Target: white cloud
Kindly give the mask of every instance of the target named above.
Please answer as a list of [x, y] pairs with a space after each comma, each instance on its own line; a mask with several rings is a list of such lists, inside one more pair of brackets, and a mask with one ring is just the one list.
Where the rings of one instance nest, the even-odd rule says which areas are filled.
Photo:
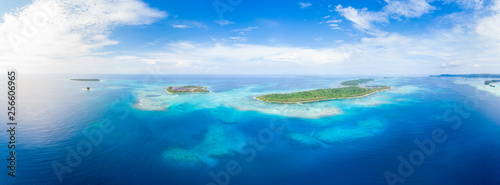
[[340, 23], [343, 21], [339, 19], [340, 20], [329, 20], [325, 22], [327, 23]]
[[[379, 11], [370, 11], [366, 8], [356, 9], [349, 6], [345, 8], [341, 5], [338, 5], [335, 10], [336, 11], [347, 19], [352, 22], [355, 28], [373, 35], [383, 35], [386, 33], [375, 28], [374, 23], [389, 23], [389, 18], [397, 20], [402, 20], [402, 18], [417, 18], [422, 16], [422, 15], [430, 13], [437, 8], [428, 3], [436, 1], [434, 0], [383, 0], [387, 4]], [[454, 3], [459, 5], [463, 8], [470, 9], [479, 9], [483, 7], [483, 0], [437, 0], [440, 1], [444, 1], [444, 3]]]
[[443, 63], [442, 62], [441, 67], [445, 68], [448, 67], [456, 67], [461, 65], [461, 62], [459, 61], [452, 61], [447, 63]]
[[498, 14], [492, 16], [481, 19], [478, 24], [476, 29], [478, 33], [487, 38], [496, 40], [500, 40], [499, 33], [500, 35], [500, 14]]
[[251, 31], [255, 29], [257, 29], [260, 27], [254, 26], [252, 27], [250, 27], [238, 29], [234, 29], [231, 31], [236, 32], [247, 32]]
[[484, 3], [483, 0], [445, 0], [446, 3], [455, 3], [459, 5], [464, 8], [471, 9], [478, 9], [482, 8]]
[[[164, 51], [157, 54], [171, 58], [155, 58], [156, 64], [165, 64], [165, 69], [178, 66], [184, 66], [184, 69], [203, 70], [216, 66], [221, 73], [241, 72], [260, 73], [314, 73], [319, 74], [323, 73], [352, 74], [381, 74], [385, 75], [396, 74], [433, 74], [446, 72], [467, 73], [473, 66], [477, 71], [488, 72], [500, 71], [500, 65], [496, 64], [497, 60], [500, 56], [500, 47], [492, 47], [496, 43], [486, 43], [478, 40], [479, 35], [472, 29], [466, 27], [438, 31], [422, 35], [405, 36], [393, 33], [378, 37], [362, 38], [359, 43], [353, 43], [340, 40], [334, 42], [340, 47], [315, 49], [309, 48], [281, 46], [273, 46], [246, 44], [190, 44], [187, 49]], [[273, 69], [272, 71], [258, 70], [259, 69]], [[321, 41], [319, 37], [314, 40]]]
[[189, 20], [171, 20], [167, 22], [170, 23], [171, 23], [172, 27], [175, 28], [182, 28], [180, 29], [189, 28], [202, 28], [207, 29], [208, 27], [204, 24], [201, 22]]
[[[117, 44], [119, 42], [108, 39], [108, 35], [114, 27], [125, 25], [139, 25], [150, 24], [167, 16], [166, 12], [159, 11], [148, 7], [145, 3], [135, 0], [114, 1], [108, 0], [76, 0], [72, 1], [46, 0], [36, 0], [31, 4], [26, 6], [13, 13], [8, 13], [3, 16], [4, 22], [0, 24], [0, 59], [4, 65], [15, 67], [26, 67], [38, 72], [42, 72], [40, 66], [49, 66], [62, 63], [73, 63], [87, 57], [94, 55], [102, 55], [102, 52], [97, 51], [105, 46]], [[63, 70], [61, 67], [53, 70]]]
[[172, 25], [173, 28], [192, 28], [190, 26], [186, 25]]
[[354, 23], [354, 27], [360, 30], [366, 30], [373, 29], [372, 21], [373, 22], [388, 22], [387, 15], [381, 12], [370, 12], [365, 8], [364, 8], [359, 11], [349, 6], [349, 7], [344, 8], [343, 6], [339, 5], [336, 7], [336, 11], [340, 13], [339, 14], [343, 16], [348, 20]]
[[229, 39], [233, 40], [231, 41], [242, 42], [247, 41], [248, 38], [246, 37], [229, 37]]
[[[420, 16], [433, 9], [426, 6], [398, 9], [394, 6], [379, 12], [370, 12], [366, 9], [337, 6], [336, 10], [359, 29], [374, 34], [366, 38], [359, 38], [354, 43], [347, 40], [332, 41], [339, 47], [327, 48], [312, 48], [277, 45], [249, 44], [234, 44], [249, 39], [245, 37], [229, 37], [224, 41], [216, 41], [212, 44], [184, 41], [167, 44], [166, 49], [152, 53], [131, 53], [124, 56], [112, 57], [102, 48], [119, 43], [109, 38], [110, 33], [116, 26], [150, 24], [159, 19], [166, 17], [166, 13], [150, 8], [145, 4], [137, 0], [113, 1], [98, 0], [82, 1], [51, 1], [53, 6], [46, 6], [39, 0], [15, 13], [4, 15], [4, 22], [0, 24], [0, 69], [11, 67], [26, 69], [30, 72], [38, 72], [48, 70], [60, 72], [81, 72], [112, 73], [111, 69], [115, 69], [122, 73], [142, 73], [137, 70], [149, 65], [163, 66], [164, 72], [181, 73], [207, 73], [215, 70], [224, 73], [327, 73], [345, 74], [349, 73], [362, 74], [418, 74], [439, 73], [445, 70], [456, 73], [469, 73], [472, 66], [477, 71], [494, 73], [500, 70], [498, 60], [500, 56], [500, 0], [496, 0], [494, 4], [484, 11], [472, 15], [480, 17], [473, 22], [463, 23], [451, 29], [433, 30], [423, 34], [403, 35], [394, 33], [376, 34], [377, 28], [374, 24], [387, 22], [396, 15], [403, 17]], [[194, 28], [196, 23], [180, 21], [167, 23], [167, 25], [183, 25]], [[325, 20], [331, 28], [339, 28], [340, 20]], [[256, 30], [256, 26], [232, 30], [237, 32]], [[276, 21], [268, 24], [258, 24], [262, 27], [279, 25]], [[269, 39], [270, 42], [280, 43], [278, 39]], [[322, 37], [317, 36], [316, 40], [321, 41]], [[26, 28], [37, 28], [32, 31]]]
[[473, 28], [465, 27], [446, 29], [420, 35], [405, 36], [393, 33], [382, 37], [368, 38], [363, 38], [360, 44], [355, 44], [349, 49], [353, 51], [349, 61], [354, 65], [350, 67], [363, 66], [367, 67], [370, 66], [375, 69], [389, 73], [393, 70], [403, 71], [407, 73], [419, 74], [440, 73], [445, 72], [442, 70], [449, 70], [456, 73], [471, 73], [470, 66], [474, 66], [476, 71], [480, 71], [483, 73], [493, 73], [499, 70], [498, 58], [500, 58], [500, 49], [498, 41], [487, 41], [480, 38]]
[[[275, 73], [356, 74], [381, 74], [385, 75], [398, 74], [407, 75], [416, 74], [459, 73], [470, 73], [473, 67], [473, 72], [492, 73], [500, 71], [500, 65], [498, 61], [500, 57], [500, 41], [498, 37], [500, 21], [500, 0], [498, 2], [489, 8], [490, 12], [481, 12], [486, 16], [474, 22], [461, 23], [450, 29], [437, 29], [420, 34], [403, 35], [395, 33], [389, 33], [360, 38], [354, 42], [347, 40], [334, 41], [338, 47], [328, 48], [312, 48], [249, 44], [232, 44], [228, 42], [213, 44], [199, 43], [195, 44], [183, 42], [170, 44], [168, 50], [146, 55], [140, 59], [144, 64], [155, 63], [174, 73], [192, 72], [203, 73], [215, 69], [222, 73]], [[346, 11], [354, 10], [352, 15], [348, 15], [350, 21], [358, 23], [373, 32], [376, 28], [373, 24], [377, 22], [383, 22], [390, 18], [388, 14], [378, 20], [370, 17], [376, 17], [373, 12], [339, 7]], [[314, 39], [320, 42], [322, 38], [318, 37]], [[328, 24], [338, 24], [333, 21]], [[362, 17], [359, 21], [356, 16]]]
[[387, 5], [383, 7], [383, 12], [387, 13], [387, 14], [396, 18], [404, 17], [408, 18], [412, 18], [419, 17], [430, 12], [431, 10], [435, 10], [436, 8], [430, 5], [427, 1], [428, 0], [405, 0], [401, 1], [389, 0], [385, 0], [387, 4]]
[[170, 47], [179, 51], [180, 50], [192, 49], [196, 47], [196, 45], [188, 41], [177, 41], [179, 42], [170, 43], [169, 45]]
[[344, 29], [340, 28], [338, 24], [330, 24], [328, 25], [331, 29], [336, 30], [342, 30]]
[[175, 58], [180, 58], [187, 57], [192, 60], [208, 62], [212, 62], [216, 61], [220, 62], [225, 61], [254, 62], [256, 61], [281, 62], [290, 62], [300, 64], [321, 64], [341, 62], [346, 60], [349, 56], [349, 53], [345, 53], [341, 48], [333, 48], [315, 49], [295, 47], [277, 47], [261, 45], [237, 44], [232, 45], [216, 44], [214, 45], [196, 45], [198, 47], [181, 50], [175, 50], [175, 52], [161, 52], [155, 54], [167, 55], [171, 56], [175, 55]]
[[215, 20], [214, 22], [222, 26], [231, 25], [229, 24], [234, 24], [234, 22], [228, 20], [224, 20], [223, 19], [219, 20]]
[[500, 34], [500, 0], [496, 0], [492, 6], [491, 5], [490, 10], [494, 13], [490, 16], [487, 16], [480, 19], [476, 27], [476, 32], [480, 34], [484, 39], [489, 40], [493, 40], [500, 41], [499, 32]]
[[321, 19], [326, 19], [332, 16], [328, 15], [326, 16], [325, 16]]
[[302, 8], [305, 9], [303, 8], [307, 8], [313, 5], [309, 2], [300, 2], [298, 3], [301, 9]]
[[375, 29], [373, 23], [389, 23], [389, 17], [400, 20], [402, 18], [414, 18], [419, 17], [436, 9], [432, 6], [425, 0], [404, 0], [400, 1], [392, 0], [384, 0], [388, 4], [383, 7], [381, 11], [369, 11], [365, 8], [358, 10], [349, 6], [344, 8], [342, 5], [338, 5], [335, 10], [336, 11], [350, 21], [353, 22], [353, 26], [357, 29], [367, 32], [374, 35], [385, 35], [382, 31]]

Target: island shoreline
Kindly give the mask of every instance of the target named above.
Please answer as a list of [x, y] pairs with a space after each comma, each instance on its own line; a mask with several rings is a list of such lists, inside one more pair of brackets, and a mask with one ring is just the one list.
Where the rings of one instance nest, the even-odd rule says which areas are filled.
[[335, 88], [319, 89], [280, 94], [278, 93], [270, 94], [266, 94], [254, 97], [254, 99], [265, 102], [269, 103], [288, 104], [293, 104], [310, 103], [322, 101], [333, 100], [360, 98], [368, 96], [378, 92], [393, 89], [389, 86], [371, 86], [359, 87], [359, 84], [366, 83], [375, 80], [373, 79], [359, 79], [357, 80], [352, 80], [341, 82], [340, 84], [347, 87]]

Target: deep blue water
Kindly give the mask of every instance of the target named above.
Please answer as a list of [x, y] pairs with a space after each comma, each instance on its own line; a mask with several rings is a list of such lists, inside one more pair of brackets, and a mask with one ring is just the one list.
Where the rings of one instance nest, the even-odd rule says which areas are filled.
[[[477, 90], [473, 86], [454, 84], [451, 79], [420, 77], [403, 77], [392, 79], [377, 78], [380, 83], [398, 87], [408, 85], [424, 89], [410, 93], [385, 93], [393, 103], [361, 107], [341, 107], [343, 114], [315, 119], [295, 118], [252, 111], [241, 111], [229, 106], [204, 107], [189, 103], [171, 105], [167, 111], [149, 111], [134, 109], [133, 104], [137, 101], [135, 91], [149, 84], [195, 84], [207, 86], [215, 93], [221, 93], [248, 86], [258, 86], [252, 92], [323, 88], [337, 85], [331, 81], [357, 78], [328, 76], [309, 77], [288, 75], [284, 76], [223, 76], [169, 75], [146, 79], [148, 75], [93, 75], [88, 78], [101, 78], [102, 82], [77, 82], [67, 80], [71, 78], [85, 78], [85, 75], [46, 75], [24, 76], [20, 75], [19, 90], [16, 160], [17, 169], [15, 178], [7, 177], [8, 169], [3, 167], [0, 177], [2, 184], [201, 184], [216, 183], [209, 172], [224, 174], [228, 172], [227, 165], [236, 162], [241, 170], [237, 175], [228, 175], [229, 179], [221, 178], [225, 183], [241, 185], [246, 184], [388, 184], [384, 174], [391, 173], [405, 180], [396, 184], [500, 184], [500, 97], [484, 92], [485, 97], [477, 95]], [[162, 153], [175, 146], [188, 148], [201, 142], [208, 127], [220, 124], [245, 138], [263, 135], [265, 142], [260, 141], [258, 149], [250, 144], [227, 156], [216, 158], [211, 163], [191, 164], [173, 162], [165, 159]], [[381, 120], [386, 127], [374, 134], [364, 137], [357, 137], [336, 143], [322, 143], [320, 147], [313, 148], [291, 142], [282, 136], [287, 133], [315, 133], [327, 127], [351, 127], [359, 120]], [[413, 141], [432, 139], [432, 132], [441, 129], [446, 139], [441, 143], [436, 143], [432, 154], [412, 159], [422, 164], [412, 165], [413, 172], [404, 175], [397, 171], [401, 163], [398, 155], [409, 161], [410, 154], [424, 153]], [[76, 151], [80, 143], [90, 141], [82, 131], [101, 130], [103, 121], [110, 125], [100, 144], [92, 145], [86, 156], [81, 156], [81, 161], [69, 166], [67, 159], [72, 150]], [[4, 131], [0, 133], [2, 166], [6, 166], [8, 134]], [[57, 163], [71, 169], [58, 178], [53, 166]], [[6, 129], [6, 114], [1, 113], [2, 130]], [[284, 125], [283, 129], [270, 129], [270, 123]], [[225, 123], [223, 118], [228, 116], [236, 122]], [[88, 92], [80, 89], [89, 86], [96, 89]], [[458, 128], [452, 129], [457, 122], [454, 118], [462, 122]], [[1, 90], [2, 95], [6, 94], [3, 80]], [[455, 110], [458, 105], [463, 114]], [[255, 157], [247, 151], [255, 151]], [[444, 114], [449, 110], [453, 111], [448, 115]]]

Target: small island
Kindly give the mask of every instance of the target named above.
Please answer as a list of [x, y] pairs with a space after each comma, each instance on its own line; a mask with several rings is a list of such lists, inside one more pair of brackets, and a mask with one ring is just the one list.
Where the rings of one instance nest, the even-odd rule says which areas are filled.
[[352, 86], [356, 87], [360, 85], [359, 84], [367, 83], [371, 81], [374, 81], [374, 79], [370, 79], [372, 78], [368, 79], [361, 79], [355, 80], [345, 81], [341, 83], [341, 85], [346, 86]]
[[211, 91], [207, 90], [207, 87], [199, 86], [194, 86], [190, 85], [188, 86], [182, 86], [174, 87], [170, 86], [166, 88], [166, 91], [170, 93], [176, 94], [189, 93], [207, 93]]
[[485, 80], [484, 85], [488, 85], [492, 87], [496, 87], [492, 84], [495, 83], [496, 83], [500, 82], [500, 80], [488, 80], [490, 81], [486, 81]]
[[290, 93], [280, 94], [277, 93], [273, 94], [269, 94], [256, 97], [256, 99], [266, 102], [287, 104], [288, 103], [301, 103], [321, 101], [326, 100], [339, 99], [356, 98], [365, 96], [381, 91], [391, 89], [391, 87], [387, 86], [373, 86], [359, 87], [359, 84], [368, 82], [374, 79], [360, 79], [358, 80], [354, 80], [342, 82], [341, 84], [348, 87], [334, 88], [318, 89], [314, 90]]
[[100, 79], [71, 79], [69, 80], [76, 81], [100, 81]]
[[443, 74], [439, 75], [432, 75], [429, 77], [439, 77], [437, 78], [444, 77], [456, 77], [473, 78], [500, 78], [500, 74]]

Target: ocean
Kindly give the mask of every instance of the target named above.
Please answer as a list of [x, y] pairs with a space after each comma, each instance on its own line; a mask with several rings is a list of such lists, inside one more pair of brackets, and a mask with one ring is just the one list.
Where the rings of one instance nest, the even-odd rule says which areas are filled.
[[[340, 82], [370, 76], [335, 76], [271, 75], [267, 76], [225, 75], [19, 75], [17, 104], [18, 108], [16, 134], [16, 177], [8, 177], [9, 168], [3, 168], [0, 180], [3, 184], [230, 184], [238, 185], [253, 184], [313, 184], [317, 185], [386, 184], [500, 184], [500, 116], [499, 111], [500, 99], [499, 94], [469, 83], [480, 84], [482, 79], [418, 77], [370, 77], [376, 79], [369, 85], [389, 85], [392, 89], [361, 98], [334, 100], [300, 104], [278, 104], [262, 102], [253, 98], [262, 94], [291, 92], [321, 88], [340, 87]], [[166, 86], [199, 85], [208, 87], [211, 93], [195, 94], [170, 94], [165, 91]], [[7, 166], [9, 132], [0, 131], [2, 165]], [[100, 78], [99, 82], [70, 81], [69, 78]], [[6, 110], [0, 117], [4, 130], [8, 129]], [[5, 88], [0, 88], [1, 94], [6, 95]], [[2, 104], [6, 106], [6, 99], [2, 95]], [[90, 91], [81, 89], [91, 87]]]

